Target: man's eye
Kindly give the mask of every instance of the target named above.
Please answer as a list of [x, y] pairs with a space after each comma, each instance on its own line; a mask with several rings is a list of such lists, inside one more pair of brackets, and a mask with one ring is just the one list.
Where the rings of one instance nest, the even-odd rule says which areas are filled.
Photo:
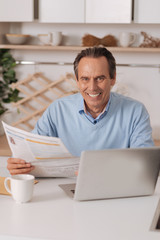
[[102, 81], [106, 78], [103, 76], [99, 76], [101, 77], [97, 77], [96, 80], [98, 81]]
[[83, 77], [82, 80], [83, 81], [88, 81], [88, 78], [87, 77]]

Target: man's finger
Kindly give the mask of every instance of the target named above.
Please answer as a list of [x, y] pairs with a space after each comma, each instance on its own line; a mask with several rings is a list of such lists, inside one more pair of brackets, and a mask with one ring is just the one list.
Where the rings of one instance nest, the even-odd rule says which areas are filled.
[[17, 163], [19, 164], [16, 163], [16, 164], [11, 163], [13, 164], [8, 164], [7, 168], [8, 170], [15, 169], [28, 168], [32, 167], [31, 166], [31, 164], [29, 163], [21, 164]]
[[29, 168], [15, 169], [11, 169], [10, 172], [11, 175], [22, 174], [28, 173], [34, 169], [34, 166], [33, 166]]
[[7, 163], [8, 161], [8, 164], [13, 163], [17, 164], [15, 163], [21, 163], [21, 164], [25, 163], [25, 160], [17, 158], [8, 158]]

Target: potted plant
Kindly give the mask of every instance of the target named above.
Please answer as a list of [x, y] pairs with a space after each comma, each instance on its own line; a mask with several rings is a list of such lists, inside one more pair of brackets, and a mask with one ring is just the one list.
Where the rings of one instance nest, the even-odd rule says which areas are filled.
[[16, 75], [16, 73], [14, 69], [16, 65], [16, 61], [15, 60], [12, 56], [9, 49], [0, 49], [0, 120], [2, 120], [2, 116], [7, 112], [8, 108], [8, 107], [5, 106], [9, 103], [19, 101], [17, 100], [22, 99], [17, 95], [19, 95], [19, 91], [16, 89], [13, 90], [11, 87], [11, 84], [17, 82]]

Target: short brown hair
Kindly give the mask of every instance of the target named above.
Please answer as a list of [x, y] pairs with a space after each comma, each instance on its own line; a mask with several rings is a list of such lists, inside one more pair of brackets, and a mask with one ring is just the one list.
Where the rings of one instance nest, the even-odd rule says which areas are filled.
[[78, 67], [79, 63], [82, 58], [87, 57], [98, 58], [103, 56], [107, 59], [109, 66], [109, 70], [110, 78], [113, 79], [115, 75], [116, 71], [116, 63], [115, 59], [110, 51], [103, 47], [93, 47], [91, 48], [87, 48], [79, 53], [75, 59], [74, 63], [74, 70], [77, 80], [78, 78]]

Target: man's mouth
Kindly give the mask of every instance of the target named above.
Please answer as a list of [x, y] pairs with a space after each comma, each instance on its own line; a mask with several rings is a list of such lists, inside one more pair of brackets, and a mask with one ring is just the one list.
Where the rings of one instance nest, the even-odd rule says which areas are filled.
[[90, 94], [88, 93], [89, 96], [93, 98], [94, 98], [98, 97], [101, 93], [94, 94]]

